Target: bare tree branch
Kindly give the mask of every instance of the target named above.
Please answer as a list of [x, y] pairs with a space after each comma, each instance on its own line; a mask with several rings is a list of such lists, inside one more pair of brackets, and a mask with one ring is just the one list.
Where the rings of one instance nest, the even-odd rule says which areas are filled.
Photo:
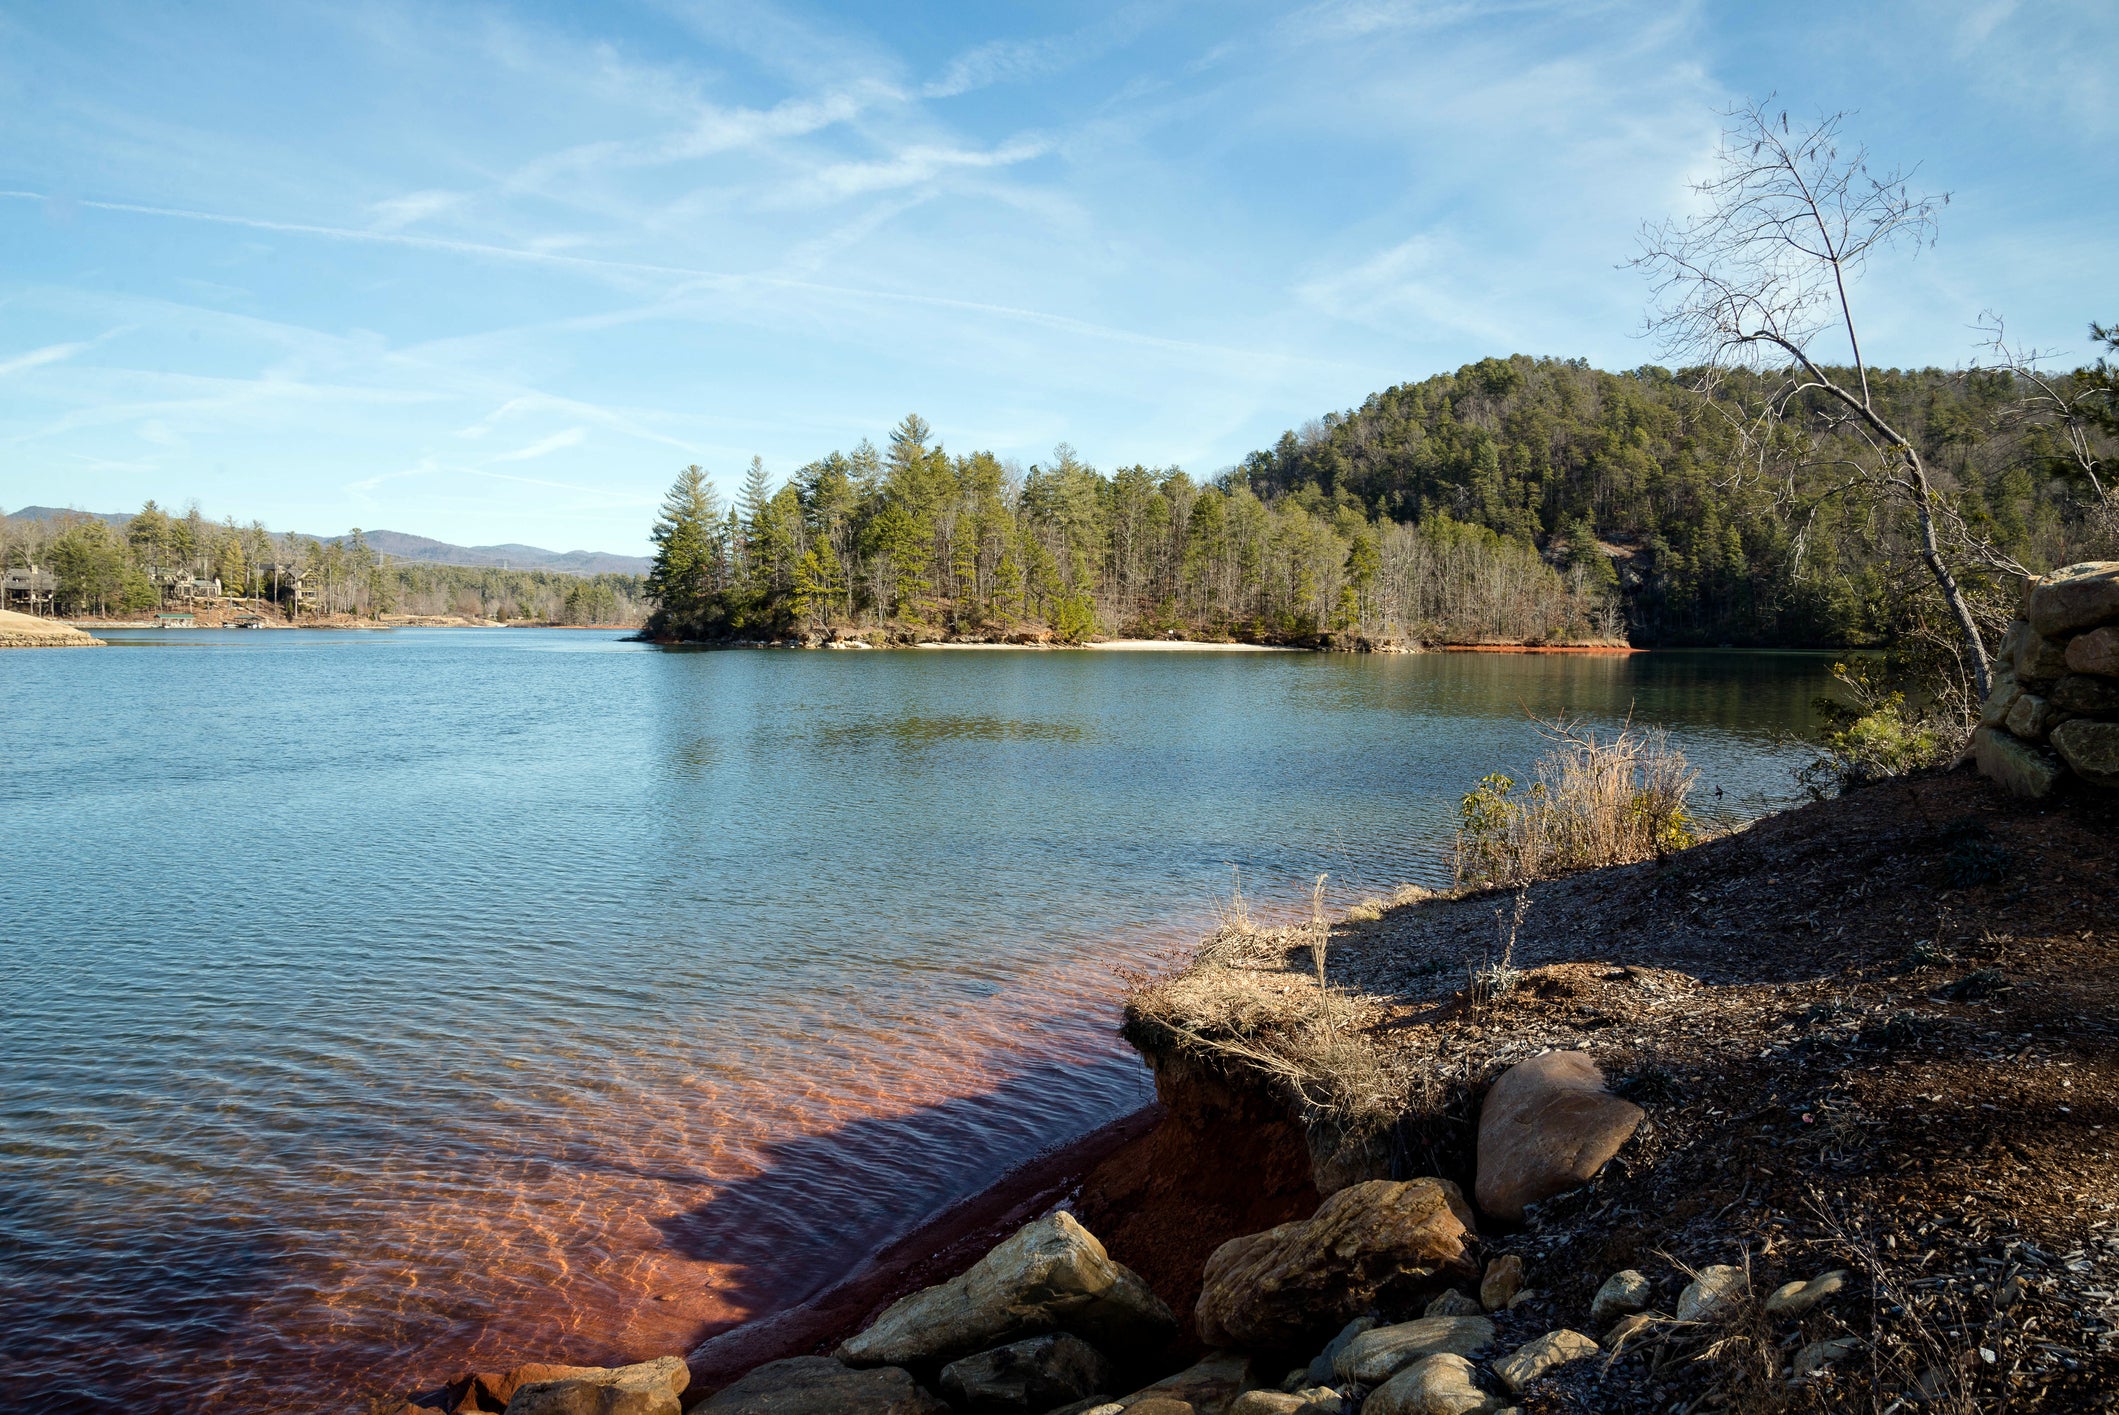
[[[1942, 549], [1937, 523], [1948, 514], [1917, 448], [1876, 404], [1849, 290], [1874, 254], [1932, 244], [1943, 196], [1916, 195], [1904, 170], [1872, 172], [1866, 150], [1844, 141], [1842, 113], [1803, 126], [1756, 102], [1729, 112], [1713, 175], [1696, 186], [1703, 210], [1643, 227], [1641, 253], [1631, 262], [1651, 280], [1654, 305], [1646, 325], [1675, 363], [1701, 368], [1703, 391], [1716, 387], [1727, 370], [1746, 369], [1783, 378], [1758, 408], [1762, 447], [1773, 428], [1815, 398], [1838, 409], [1871, 449], [1860, 475], [1879, 494], [1910, 505], [1919, 525], [1922, 560], [1957, 625], [1981, 696], [1989, 688], [1989, 661], [1979, 625]], [[1828, 330], [1845, 336], [1855, 377], [1844, 382], [1815, 351]]]

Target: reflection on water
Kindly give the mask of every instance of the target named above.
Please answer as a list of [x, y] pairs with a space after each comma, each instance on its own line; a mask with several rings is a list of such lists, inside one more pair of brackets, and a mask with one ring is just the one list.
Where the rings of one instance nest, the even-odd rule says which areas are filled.
[[1327, 870], [1342, 898], [1444, 876], [1440, 845], [1458, 794], [1488, 769], [1523, 771], [1538, 749], [1526, 712], [1670, 724], [1723, 802], [1748, 810], [1786, 798], [1821, 660], [1775, 655], [1507, 656], [667, 653], [556, 630], [145, 636], [94, 654], [12, 655], [0, 671], [0, 813], [13, 844], [0, 915], [0, 1381], [56, 1410], [297, 1408], [533, 1357], [592, 1361], [680, 1348], [707, 1330], [808, 1297], [855, 1260], [1012, 1165], [1143, 1102], [1147, 1078], [1111, 1032], [1116, 966], [1169, 950], [1196, 930], [1233, 864], [1267, 895]]

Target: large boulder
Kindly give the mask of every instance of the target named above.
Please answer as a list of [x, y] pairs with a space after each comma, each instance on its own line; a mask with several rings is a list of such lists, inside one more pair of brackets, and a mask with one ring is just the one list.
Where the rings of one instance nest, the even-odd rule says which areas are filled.
[[2061, 759], [2083, 779], [2095, 785], [2119, 789], [2119, 723], [2078, 719], [2063, 724], [2053, 732], [2051, 742]]
[[1385, 1296], [1403, 1301], [1434, 1287], [1438, 1279], [1475, 1276], [1478, 1270], [1469, 1250], [1475, 1233], [1473, 1216], [1456, 1185], [1434, 1177], [1405, 1181], [1373, 1180], [1351, 1186], [1329, 1197], [1309, 1219], [1227, 1241], [1208, 1258], [1196, 1314], [1197, 1335], [1208, 1345], [1264, 1350], [1307, 1349]]
[[1335, 1373], [1340, 1379], [1371, 1387], [1383, 1384], [1403, 1368], [1427, 1356], [1447, 1352], [1468, 1358], [1492, 1343], [1495, 1331], [1493, 1321], [1477, 1316], [1430, 1317], [1370, 1330], [1355, 1338], [1336, 1358]]
[[1108, 1353], [1129, 1353], [1157, 1347], [1176, 1330], [1175, 1314], [1129, 1269], [1111, 1260], [1099, 1240], [1063, 1210], [1028, 1224], [958, 1277], [899, 1300], [869, 1327], [841, 1344], [834, 1355], [852, 1366], [940, 1364], [1048, 1331], [1069, 1331]]
[[1411, 1365], [1370, 1394], [1361, 1408], [1363, 1415], [1484, 1415], [1499, 1408], [1502, 1402], [1484, 1393], [1475, 1383], [1472, 1363], [1460, 1356], [1445, 1353], [1427, 1357]]
[[2077, 673], [2119, 677], [2119, 625], [2100, 628], [2078, 636], [2068, 644], [2065, 660], [2068, 669]]
[[1115, 1385], [1112, 1364], [1090, 1345], [1071, 1333], [1045, 1334], [961, 1359], [942, 1369], [939, 1387], [954, 1406], [973, 1415], [1035, 1415], [1110, 1389]]
[[917, 1385], [909, 1373], [897, 1368], [853, 1369], [832, 1358], [809, 1356], [777, 1361], [759, 1367], [694, 1408], [692, 1415], [948, 1415], [949, 1406]]
[[2004, 723], [2010, 733], [2020, 739], [2030, 742], [2044, 742], [2053, 728], [2068, 719], [2069, 715], [2041, 696], [2026, 692], [2018, 696]]
[[2018, 645], [2012, 663], [2015, 678], [2026, 684], [2049, 684], [2068, 672], [2065, 643], [2033, 632], [2024, 635]]
[[2100, 676], [2071, 673], [2058, 681], [2051, 689], [2049, 697], [2054, 706], [2067, 712], [2092, 716], [2111, 716], [2119, 713], [2119, 680]]
[[2042, 799], [2051, 795], [2061, 777], [2060, 766], [2051, 756], [1997, 728], [1983, 726], [1974, 730], [1972, 743], [1974, 757], [1980, 773], [2014, 795], [2026, 799]]
[[566, 1373], [550, 1379], [522, 1382], [509, 1396], [505, 1409], [508, 1415], [681, 1415], [680, 1396], [689, 1383], [689, 1371], [683, 1360], [673, 1356], [616, 1368], [547, 1368]]
[[1491, 1085], [1483, 1102], [1478, 1129], [1476, 1197], [1481, 1210], [1505, 1220], [1521, 1220], [1527, 1206], [1591, 1180], [1635, 1131], [1645, 1115], [1639, 1106], [1606, 1092], [1601, 1071], [1585, 1052], [1550, 1052], [1510, 1068]]
[[2119, 561], [2082, 562], [2059, 569], [2039, 579], [2031, 589], [2028, 606], [2030, 623], [2038, 633], [2054, 638], [2119, 620]]

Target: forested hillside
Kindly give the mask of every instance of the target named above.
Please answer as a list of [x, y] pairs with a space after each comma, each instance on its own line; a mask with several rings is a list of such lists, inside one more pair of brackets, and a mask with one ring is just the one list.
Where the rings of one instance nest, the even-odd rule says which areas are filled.
[[[1612, 375], [1579, 362], [1518, 357], [1490, 360], [1373, 395], [1358, 409], [1326, 418], [1245, 459], [1242, 480], [1266, 498], [1310, 487], [1349, 498], [1379, 517], [1418, 522], [1440, 515], [1488, 527], [1623, 589], [1627, 620], [1637, 643], [1844, 644], [1886, 640], [1908, 609], [1905, 576], [1912, 551], [1906, 527], [1847, 483], [1859, 433], [1818, 406], [1782, 430], [1778, 446], [1746, 446], [1738, 408], [1759, 404], [1766, 386], [1751, 375], [1732, 374], [1709, 400], [1694, 390], [1694, 379], [1652, 368]], [[2026, 388], [2015, 374], [1931, 370], [1869, 372], [1870, 385], [1893, 422], [1916, 440], [1968, 535], [1985, 538], [2035, 570], [2096, 552], [2109, 533], [2087, 517], [2053, 430], [2025, 417]]]
[[[1847, 645], [1888, 642], [1925, 610], [1905, 519], [1845, 471], [1858, 434], [1820, 406], [1777, 424], [1765, 446], [1746, 439], [1738, 409], [1755, 405], [1767, 385], [1738, 373], [1704, 396], [1693, 379], [1652, 368], [1616, 375], [1573, 362], [1513, 356], [1393, 388], [1294, 432], [1213, 479], [1139, 465], [1101, 474], [1061, 447], [1050, 462], [1019, 470], [984, 452], [950, 455], [917, 416], [904, 420], [881, 453], [868, 444], [812, 462], [777, 490], [756, 462], [735, 505], [721, 505], [696, 467], [679, 479], [657, 528], [656, 632], [684, 638], [781, 637], [843, 624], [898, 625], [959, 634], [1044, 625], [1070, 641], [1097, 632], [1302, 641], [1333, 633], [1452, 642], [1581, 642], [1622, 634], [1641, 644]], [[2113, 548], [2056, 429], [2036, 416], [2020, 373], [1870, 371], [1871, 386], [1945, 481], [1953, 532], [1989, 550], [1963, 573], [1997, 595], [1996, 555], [2040, 569]]]

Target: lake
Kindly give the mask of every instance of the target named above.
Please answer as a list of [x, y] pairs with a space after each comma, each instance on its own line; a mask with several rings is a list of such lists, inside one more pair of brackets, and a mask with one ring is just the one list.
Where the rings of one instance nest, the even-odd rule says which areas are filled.
[[0, 1387], [52, 1411], [310, 1409], [532, 1359], [591, 1361], [682, 1349], [705, 1332], [812, 1296], [864, 1256], [1014, 1165], [1144, 1104], [1152, 1085], [1113, 1031], [1122, 967], [1160, 962], [1199, 933], [1237, 870], [1253, 900], [1290, 908], [1319, 871], [1340, 903], [1405, 882], [1441, 884], [1454, 801], [1485, 771], [1526, 768], [1539, 748], [1527, 711], [1667, 725], [1701, 772], [1701, 804], [1741, 817], [1787, 802], [1827, 658], [1793, 654], [1355, 656], [1263, 653], [663, 651], [590, 631], [406, 630], [385, 633], [142, 631], [99, 650], [0, 653], [0, 809], [9, 857], [0, 896]]

